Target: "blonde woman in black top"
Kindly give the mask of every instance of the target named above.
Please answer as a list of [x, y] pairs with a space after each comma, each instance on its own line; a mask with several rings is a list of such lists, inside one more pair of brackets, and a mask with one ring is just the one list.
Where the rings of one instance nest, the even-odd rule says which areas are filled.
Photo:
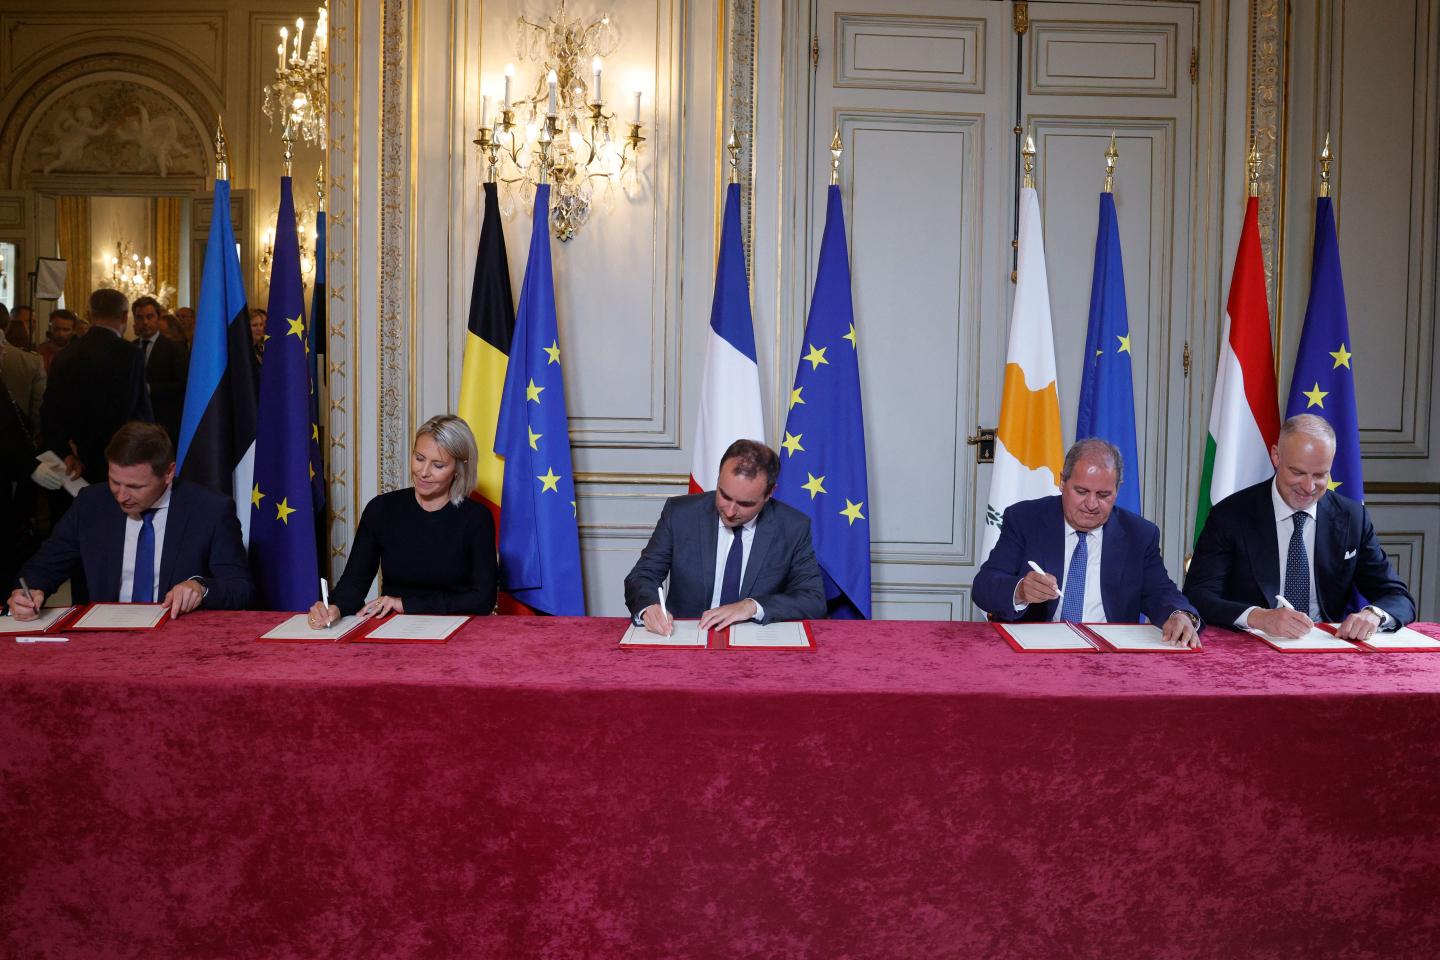
[[[376, 496], [364, 509], [345, 570], [332, 593], [329, 608], [318, 602], [309, 611], [310, 626], [320, 628], [344, 615], [357, 613], [381, 616], [391, 613], [432, 614], [491, 614], [496, 603], [497, 571], [494, 523], [488, 508], [468, 496], [475, 486], [477, 450], [471, 430], [463, 420], [450, 414], [429, 418], [416, 433], [411, 460], [412, 487]], [[381, 594], [367, 603], [364, 599], [378, 571], [381, 576]]]

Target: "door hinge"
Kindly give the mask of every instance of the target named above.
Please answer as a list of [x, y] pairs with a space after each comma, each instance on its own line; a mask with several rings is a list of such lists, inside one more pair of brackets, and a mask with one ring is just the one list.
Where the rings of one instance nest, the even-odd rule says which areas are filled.
[[1198, 47], [1192, 46], [1190, 57], [1190, 77], [1192, 85], [1198, 84], [1198, 68], [1199, 64], [1198, 57]]
[[1190, 346], [1187, 339], [1184, 344], [1182, 358], [1183, 378], [1188, 379], [1190, 374], [1192, 358]]
[[1027, 0], [1015, 0], [1013, 7], [1013, 24], [1014, 32], [1018, 35], [1024, 35], [1028, 30], [1029, 25], [1028, 8], [1028, 4]]
[[977, 434], [968, 436], [966, 440], [967, 444], [976, 447], [976, 462], [982, 464], [994, 462], [996, 435], [996, 428], [977, 426]]
[[818, 34], [812, 35], [810, 46], [810, 58], [812, 65], [812, 69], [818, 69], [819, 49], [819, 45]]

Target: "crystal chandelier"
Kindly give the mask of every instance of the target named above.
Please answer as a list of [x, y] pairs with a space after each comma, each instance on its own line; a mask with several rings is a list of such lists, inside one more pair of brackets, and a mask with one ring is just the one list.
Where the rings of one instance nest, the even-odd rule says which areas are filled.
[[116, 252], [108, 258], [110, 267], [109, 285], [124, 294], [132, 303], [141, 297], [152, 296], [168, 309], [176, 291], [169, 283], [157, 290], [152, 260], [149, 256], [134, 252], [130, 241], [122, 238], [116, 242]]
[[280, 42], [277, 48], [278, 61], [273, 82], [265, 87], [263, 110], [273, 131], [277, 122], [283, 127], [287, 124], [305, 143], [324, 148], [326, 135], [328, 110], [328, 4], [322, 3], [307, 47], [304, 42], [305, 18], [296, 18], [294, 38], [290, 37], [288, 26], [279, 28]]
[[637, 157], [642, 143], [641, 92], [634, 93], [634, 112], [625, 134], [615, 113], [606, 109], [603, 93], [604, 58], [613, 53], [620, 40], [608, 14], [588, 24], [567, 16], [565, 0], [561, 0], [558, 11], [542, 25], [521, 16], [517, 22], [517, 59], [536, 62], [540, 68], [530, 95], [513, 100], [514, 64], [506, 66], [503, 97], [491, 123], [489, 95], [482, 97], [481, 127], [475, 142], [488, 159], [489, 180], [501, 184], [501, 208], [506, 217], [513, 214], [516, 191], [530, 209], [538, 183], [552, 183], [550, 222], [554, 236], [563, 242], [573, 238], [589, 217], [598, 192], [604, 210], [614, 210], [616, 184], [632, 199], [642, 192]]

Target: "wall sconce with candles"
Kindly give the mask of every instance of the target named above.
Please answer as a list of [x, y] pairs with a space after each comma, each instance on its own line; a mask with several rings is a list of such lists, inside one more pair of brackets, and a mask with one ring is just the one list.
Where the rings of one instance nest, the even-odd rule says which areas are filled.
[[263, 111], [273, 130], [277, 121], [283, 126], [288, 123], [304, 142], [321, 148], [325, 146], [328, 112], [328, 3], [321, 3], [307, 48], [304, 42], [305, 18], [296, 18], [294, 38], [290, 37], [288, 27], [280, 27], [275, 80], [264, 88]]
[[[501, 210], [508, 217], [514, 213], [514, 193], [520, 190], [528, 210], [533, 203], [535, 188], [543, 178], [553, 185], [549, 219], [555, 238], [570, 241], [589, 218], [598, 188], [604, 209], [613, 210], [615, 183], [632, 199], [641, 192], [637, 158], [642, 144], [641, 92], [634, 93], [634, 112], [626, 135], [617, 135], [620, 124], [615, 112], [606, 110], [603, 92], [604, 59], [615, 51], [619, 39], [609, 14], [586, 25], [567, 16], [565, 0], [561, 0], [558, 11], [542, 25], [521, 16], [517, 22], [517, 54], [520, 61], [537, 60], [541, 68], [530, 96], [512, 100], [515, 65], [506, 65], [504, 91], [492, 121], [490, 95], [482, 96], [481, 125], [475, 142], [488, 160], [488, 180], [501, 184]], [[589, 84], [584, 74], [589, 66]]]

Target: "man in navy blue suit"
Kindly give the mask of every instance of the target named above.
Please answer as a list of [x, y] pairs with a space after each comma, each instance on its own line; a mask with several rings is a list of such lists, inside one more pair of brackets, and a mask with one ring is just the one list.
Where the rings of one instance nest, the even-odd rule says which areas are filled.
[[[973, 594], [976, 604], [999, 621], [1137, 622], [1141, 614], [1161, 627], [1164, 640], [1181, 646], [1198, 647], [1199, 614], [1171, 580], [1159, 554], [1159, 529], [1143, 517], [1115, 506], [1115, 494], [1122, 479], [1123, 461], [1118, 449], [1102, 439], [1079, 439], [1068, 451], [1062, 469], [1061, 495], [1020, 502], [1005, 510], [999, 539], [974, 579]], [[1054, 573], [1063, 571], [1063, 584]]]
[[1287, 419], [1270, 451], [1275, 477], [1234, 493], [1214, 506], [1199, 537], [1185, 583], [1185, 593], [1212, 623], [1259, 629], [1274, 636], [1291, 638], [1306, 635], [1315, 621], [1338, 622], [1340, 637], [1362, 641], [1378, 630], [1391, 631], [1416, 619], [1415, 602], [1379, 545], [1365, 506], [1330, 489], [1329, 479], [1337, 442], [1332, 426], [1319, 416], [1302, 414]]
[[173, 447], [164, 429], [154, 424], [131, 422], [119, 428], [105, 449], [109, 486], [93, 485], [82, 491], [37, 553], [20, 569], [30, 589], [16, 589], [9, 595], [9, 608], [18, 621], [36, 617], [47, 595], [69, 579], [78, 562], [83, 568], [93, 602], [162, 602], [174, 618], [196, 609], [243, 609], [251, 601], [253, 586], [232, 499], [196, 485], [174, 484], [175, 465]]

